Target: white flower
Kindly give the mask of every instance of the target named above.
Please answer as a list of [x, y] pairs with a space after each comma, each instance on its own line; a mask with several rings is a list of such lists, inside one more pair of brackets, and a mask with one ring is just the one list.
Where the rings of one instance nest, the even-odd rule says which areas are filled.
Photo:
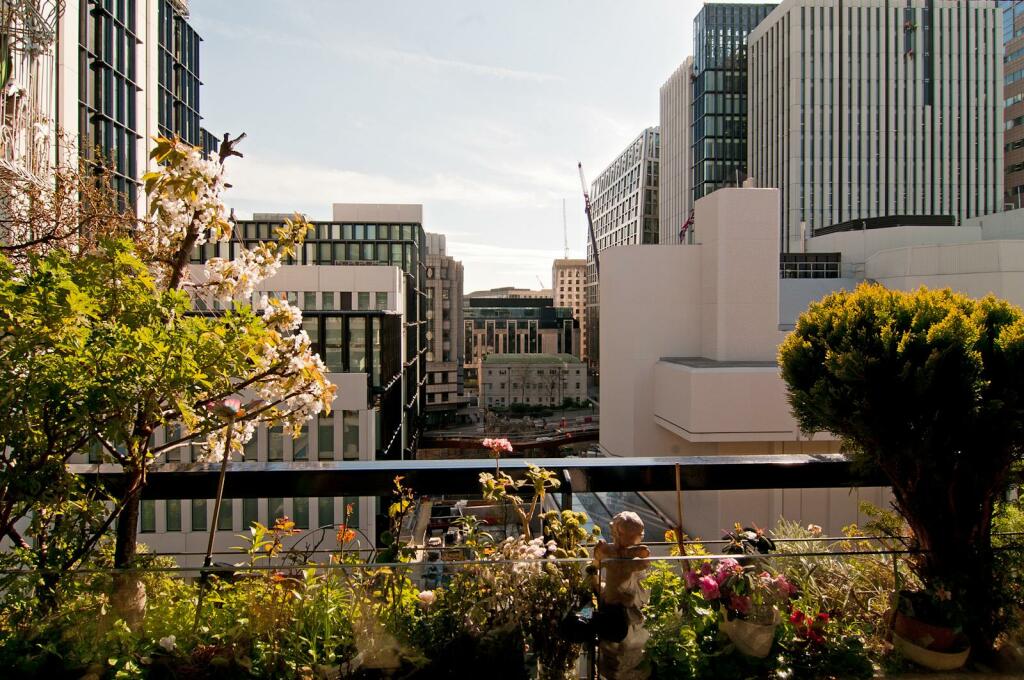
[[419, 591], [418, 598], [421, 604], [428, 607], [434, 603], [436, 598], [435, 592], [431, 590], [426, 591]]
[[165, 651], [169, 652], [173, 651], [176, 647], [176, 638], [173, 634], [160, 639], [158, 643]]

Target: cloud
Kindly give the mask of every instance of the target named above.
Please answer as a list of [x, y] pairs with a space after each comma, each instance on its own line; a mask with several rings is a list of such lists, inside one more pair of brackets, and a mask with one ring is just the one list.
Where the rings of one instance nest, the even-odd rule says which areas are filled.
[[351, 202], [372, 203], [432, 203], [455, 202], [469, 206], [505, 206], [535, 203], [538, 199], [531, 193], [457, 174], [435, 173], [413, 181], [393, 177], [313, 165], [283, 162], [248, 154], [244, 161], [232, 165], [229, 170], [229, 181], [233, 185], [226, 197], [228, 204], [243, 211], [274, 211], [298, 209], [321, 215], [328, 212], [331, 203]]
[[563, 253], [556, 249], [550, 249], [515, 247], [506, 247], [455, 240], [449, 238], [446, 245], [448, 254], [464, 264], [466, 274], [465, 291], [469, 292], [510, 285], [526, 288], [539, 288], [538, 276], [544, 283], [544, 287], [550, 287], [550, 279], [553, 260], [562, 257]]
[[224, 38], [273, 44], [279, 49], [284, 47], [328, 53], [347, 59], [364, 61], [376, 65], [385, 64], [402, 67], [415, 67], [437, 70], [453, 71], [495, 79], [539, 83], [554, 82], [564, 80], [560, 75], [435, 56], [430, 54], [380, 46], [363, 41], [353, 41], [349, 35], [345, 40], [325, 40], [322, 36], [322, 26], [306, 26], [304, 35], [267, 30], [249, 25], [228, 24], [213, 18], [206, 18], [203, 22], [203, 31]]

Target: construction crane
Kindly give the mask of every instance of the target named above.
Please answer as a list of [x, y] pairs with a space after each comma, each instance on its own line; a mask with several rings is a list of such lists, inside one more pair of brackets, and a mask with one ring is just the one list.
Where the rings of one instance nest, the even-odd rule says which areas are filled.
[[569, 250], [567, 234], [566, 202], [564, 197], [562, 202], [563, 222], [563, 227], [564, 249], [564, 259], [569, 259]]
[[594, 259], [595, 273], [595, 282], [599, 277], [599, 256], [595, 233], [593, 224], [591, 206], [591, 200], [587, 189], [587, 185], [581, 162], [579, 162], [578, 167], [584, 201], [585, 211], [587, 218], [590, 241]]

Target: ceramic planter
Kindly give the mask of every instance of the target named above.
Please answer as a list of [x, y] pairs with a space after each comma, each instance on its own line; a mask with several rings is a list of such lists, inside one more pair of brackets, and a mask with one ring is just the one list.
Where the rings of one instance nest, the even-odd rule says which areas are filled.
[[727, 611], [723, 610], [723, 618], [720, 624], [720, 628], [732, 642], [738, 651], [747, 656], [758, 658], [765, 658], [771, 650], [779, 620], [779, 614], [777, 610], [773, 610], [773, 622], [768, 624], [752, 622], [740, 619], [729, 619]]
[[971, 651], [969, 646], [963, 651], [952, 652], [931, 650], [907, 640], [900, 636], [895, 630], [892, 634], [892, 641], [894, 646], [904, 657], [921, 666], [931, 670], [942, 671], [959, 669], [965, 664]]
[[954, 648], [958, 640], [957, 631], [951, 628], [930, 624], [909, 616], [897, 611], [893, 624], [894, 633], [898, 634], [903, 640], [911, 642], [918, 646], [928, 650], [939, 652], [948, 652]]

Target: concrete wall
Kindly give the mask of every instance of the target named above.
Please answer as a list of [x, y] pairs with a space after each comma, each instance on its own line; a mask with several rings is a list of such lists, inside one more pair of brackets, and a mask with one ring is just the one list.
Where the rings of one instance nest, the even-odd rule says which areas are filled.
[[958, 227], [905, 225], [896, 227], [843, 232], [813, 237], [806, 241], [806, 252], [842, 252], [842, 277], [863, 278], [865, 274], [865, 262], [873, 255], [883, 250], [926, 244], [951, 243], [970, 243], [982, 239], [982, 228], [977, 225], [966, 225]]
[[[753, 455], [839, 451], [839, 443], [828, 434], [803, 435], [789, 411], [784, 384], [773, 361], [781, 341], [778, 244], [778, 192], [774, 190], [725, 188], [699, 200], [695, 206], [700, 244], [670, 248], [634, 246], [608, 250], [602, 259], [601, 302], [601, 411], [600, 445], [611, 456]], [[738, 522], [772, 526], [781, 517], [821, 525], [829, 532], [838, 533], [844, 525], [865, 519], [856, 512], [861, 499], [885, 506], [889, 499], [882, 489], [783, 490], [687, 492], [684, 496], [685, 529], [691, 534], [711, 538]], [[669, 517], [676, 515], [674, 494], [650, 494]], [[813, 286], [802, 294], [832, 290], [832, 281], [808, 280]]]

